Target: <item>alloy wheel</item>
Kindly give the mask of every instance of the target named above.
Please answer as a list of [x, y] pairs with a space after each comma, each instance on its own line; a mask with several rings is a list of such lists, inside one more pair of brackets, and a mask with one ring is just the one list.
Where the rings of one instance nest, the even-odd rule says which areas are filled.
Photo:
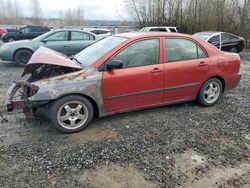
[[57, 117], [58, 121], [61, 126], [67, 129], [76, 129], [80, 127], [87, 121], [89, 113], [87, 108], [82, 102], [78, 101], [71, 101], [66, 103], [58, 110]]

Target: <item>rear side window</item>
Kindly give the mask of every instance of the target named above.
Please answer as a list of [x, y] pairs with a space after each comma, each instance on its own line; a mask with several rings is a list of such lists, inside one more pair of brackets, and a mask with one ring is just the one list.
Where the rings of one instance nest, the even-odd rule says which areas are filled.
[[178, 31], [174, 28], [170, 28], [168, 29], [172, 32], [176, 32]]
[[87, 33], [81, 32], [77, 32], [73, 31], [72, 33], [71, 31], [71, 40], [73, 41], [88, 40], [94, 40], [94, 36]]
[[198, 45], [194, 42], [190, 40], [186, 39], [165, 39], [166, 48], [167, 58], [167, 62], [171, 62], [187, 60], [203, 58], [207, 57], [207, 56], [203, 49]]
[[222, 36], [222, 41], [226, 41], [237, 40], [238, 38], [237, 37], [226, 33], [222, 33], [221, 38]]
[[163, 32], [167, 32], [166, 28], [151, 28], [150, 31], [156, 31]]

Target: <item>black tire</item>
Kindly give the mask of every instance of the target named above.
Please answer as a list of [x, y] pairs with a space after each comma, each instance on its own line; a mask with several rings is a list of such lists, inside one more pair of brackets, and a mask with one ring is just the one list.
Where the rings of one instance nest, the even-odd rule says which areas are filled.
[[14, 58], [16, 63], [21, 66], [26, 66], [26, 65], [33, 54], [33, 52], [29, 50], [25, 49], [21, 50], [20, 50], [16, 52]]
[[[93, 106], [89, 100], [81, 96], [77, 95], [71, 95], [64, 97], [57, 100], [51, 105], [50, 112], [50, 119], [53, 124], [58, 131], [65, 133], [74, 133], [82, 130], [87, 127], [90, 122], [91, 122], [93, 118], [94, 112]], [[80, 115], [85, 115], [86, 117], [83, 121], [82, 123], [80, 119], [75, 120], [75, 124], [78, 120], [80, 120], [79, 125], [75, 127], [71, 127], [68, 125], [72, 123], [71, 122], [70, 118], [77, 118], [80, 113]], [[73, 111], [69, 112], [66, 110], [66, 106], [69, 106], [71, 110], [76, 110], [78, 105], [82, 106], [82, 108], [78, 113], [78, 115], [76, 111], [72, 112]], [[60, 118], [61, 116], [61, 118], [65, 117], [67, 118], [63, 122], [59, 120]], [[76, 104], [76, 106], [71, 106], [69, 105], [73, 105]], [[72, 115], [74, 112], [75, 116]], [[63, 113], [65, 114], [63, 116], [62, 112]], [[84, 113], [84, 114], [81, 113], [85, 112]]]
[[[223, 88], [222, 84], [220, 80], [216, 78], [212, 78], [208, 80], [203, 84], [203, 85], [200, 90], [197, 97], [197, 101], [200, 105], [208, 107], [209, 106], [211, 106], [215, 104], [219, 101], [221, 100], [222, 96]], [[210, 85], [210, 84], [214, 84], [216, 87], [213, 88], [215, 89], [217, 86], [219, 90], [214, 97], [214, 99], [211, 98], [211, 101], [208, 100], [209, 96], [210, 95], [205, 93], [209, 92], [211, 92], [206, 89], [211, 86]]]
[[15, 38], [11, 37], [7, 38], [7, 41], [5, 42], [11, 42], [15, 41]]

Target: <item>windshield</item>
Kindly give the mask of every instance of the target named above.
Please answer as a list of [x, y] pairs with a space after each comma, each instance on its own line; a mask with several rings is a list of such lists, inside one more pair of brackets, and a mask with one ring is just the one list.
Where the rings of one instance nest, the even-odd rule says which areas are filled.
[[82, 64], [83, 67], [85, 67], [89, 66], [93, 64], [102, 57], [116, 47], [128, 39], [124, 38], [118, 37], [109, 37], [104, 39], [103, 39], [91, 45], [80, 52], [74, 56], [75, 59]]
[[211, 36], [215, 33], [197, 33], [195, 34], [194, 35], [194, 36], [198, 36], [197, 37], [206, 41], [209, 37], [210, 39], [210, 35]]

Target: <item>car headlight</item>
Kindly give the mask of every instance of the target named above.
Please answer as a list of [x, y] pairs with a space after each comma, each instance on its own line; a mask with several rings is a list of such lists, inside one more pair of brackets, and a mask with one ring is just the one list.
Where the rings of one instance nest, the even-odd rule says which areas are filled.
[[6, 50], [10, 49], [10, 45], [8, 44], [4, 44], [1, 46], [1, 50]]

